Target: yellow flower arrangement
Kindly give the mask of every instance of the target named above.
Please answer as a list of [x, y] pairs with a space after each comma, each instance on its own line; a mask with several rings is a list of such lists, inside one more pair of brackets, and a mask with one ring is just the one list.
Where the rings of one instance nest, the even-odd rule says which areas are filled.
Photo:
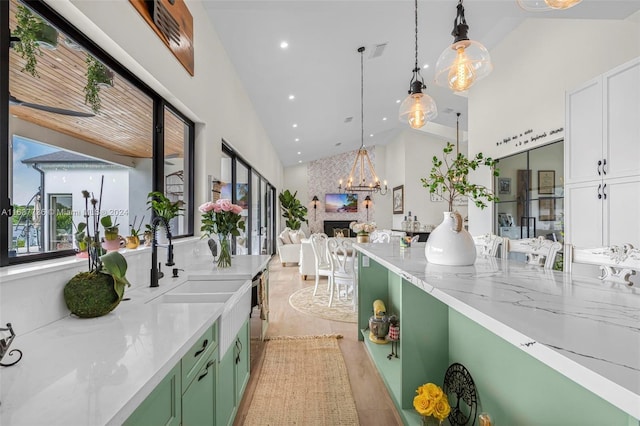
[[440, 424], [449, 414], [451, 409], [447, 397], [439, 386], [432, 383], [428, 383], [419, 387], [416, 391], [417, 395], [414, 397], [413, 406], [420, 415], [427, 417], [432, 416], [439, 420]]

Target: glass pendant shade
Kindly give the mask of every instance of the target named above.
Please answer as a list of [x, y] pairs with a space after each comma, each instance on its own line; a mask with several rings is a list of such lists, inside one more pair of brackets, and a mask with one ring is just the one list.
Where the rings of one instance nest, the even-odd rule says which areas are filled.
[[412, 128], [417, 129], [423, 127], [427, 121], [432, 121], [437, 115], [437, 108], [434, 100], [429, 95], [419, 92], [419, 93], [410, 93], [401, 104], [399, 112], [399, 118], [401, 122], [408, 123]]
[[583, 0], [517, 0], [519, 6], [525, 10], [532, 11], [541, 11], [558, 10], [562, 10], [570, 8], [580, 3]]
[[489, 52], [481, 43], [471, 40], [460, 40], [447, 47], [442, 53], [439, 58], [436, 65], [436, 73], [435, 80], [438, 85], [451, 88], [453, 91], [460, 92], [468, 90], [473, 84], [490, 74], [493, 68], [491, 61]]

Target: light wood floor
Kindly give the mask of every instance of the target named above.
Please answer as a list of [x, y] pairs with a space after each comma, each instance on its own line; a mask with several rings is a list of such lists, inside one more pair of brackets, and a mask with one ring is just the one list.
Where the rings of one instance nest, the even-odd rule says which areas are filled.
[[[273, 336], [298, 335], [314, 335], [336, 333], [345, 336], [338, 341], [346, 364], [359, 418], [360, 424], [369, 426], [398, 425], [402, 423], [383, 383], [368, 355], [363, 343], [357, 340], [358, 329], [356, 324], [332, 321], [310, 316], [299, 312], [289, 305], [288, 298], [293, 292], [304, 287], [315, 285], [313, 275], [303, 281], [299, 274], [297, 265], [283, 267], [275, 255], [270, 264], [269, 295], [270, 299], [270, 322], [268, 335]], [[260, 371], [262, 356], [262, 346], [252, 343], [251, 350], [251, 377], [233, 425], [242, 425], [246, 416]], [[320, 285], [326, 285], [326, 277], [322, 277]], [[259, 328], [252, 327], [252, 331]]]

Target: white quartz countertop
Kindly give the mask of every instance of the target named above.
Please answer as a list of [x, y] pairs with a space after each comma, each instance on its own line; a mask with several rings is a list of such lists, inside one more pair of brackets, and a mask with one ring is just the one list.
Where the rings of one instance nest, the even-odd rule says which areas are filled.
[[424, 242], [404, 250], [393, 244], [360, 244], [355, 246], [359, 251], [507, 341], [634, 417], [640, 420], [640, 288], [602, 282], [596, 278], [578, 276], [543, 269], [522, 263], [491, 258], [478, 258], [474, 266], [466, 267], [453, 267], [428, 264], [424, 254]]
[[[192, 278], [220, 280], [248, 280], [266, 267], [270, 256], [234, 256], [232, 269], [218, 270], [211, 262], [209, 267], [197, 263], [187, 266], [177, 279], [166, 277], [162, 279], [158, 288], [138, 288], [124, 292], [126, 299], [112, 312], [100, 318], [80, 319], [70, 316], [23, 335], [18, 335], [10, 348], [23, 351], [23, 359], [12, 367], [0, 367], [0, 426], [19, 425], [54, 425], [77, 426], [122, 424], [222, 313], [225, 307], [223, 303], [145, 303]], [[10, 362], [14, 358], [5, 357], [4, 362]]]

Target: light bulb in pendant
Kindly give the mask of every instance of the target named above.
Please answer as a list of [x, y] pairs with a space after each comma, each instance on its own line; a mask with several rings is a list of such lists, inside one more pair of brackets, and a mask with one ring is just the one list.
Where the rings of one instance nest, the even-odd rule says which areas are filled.
[[456, 50], [456, 58], [449, 71], [448, 79], [450, 88], [455, 91], [465, 91], [475, 82], [476, 76], [471, 62], [465, 52], [465, 47], [461, 44]]
[[545, 2], [550, 8], [557, 9], [568, 9], [581, 2], [583, 0], [545, 0]]
[[408, 116], [408, 122], [410, 126], [415, 129], [423, 127], [426, 123], [425, 114], [420, 101], [420, 98], [422, 98], [422, 94], [411, 95], [414, 101], [410, 112]]

